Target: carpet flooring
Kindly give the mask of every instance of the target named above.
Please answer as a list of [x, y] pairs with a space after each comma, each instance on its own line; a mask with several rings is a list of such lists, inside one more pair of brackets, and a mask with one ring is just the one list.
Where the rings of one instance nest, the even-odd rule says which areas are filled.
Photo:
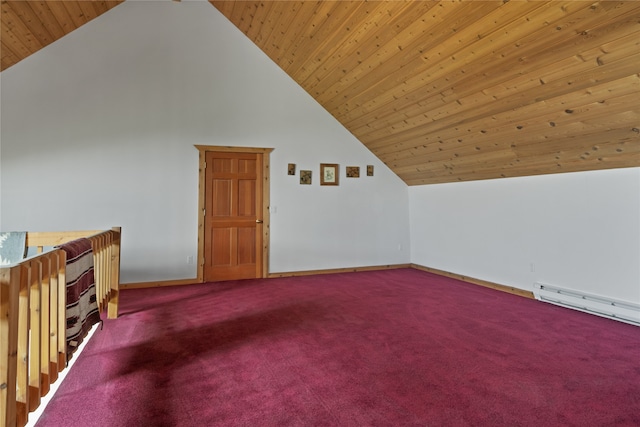
[[121, 293], [121, 317], [104, 322], [104, 329], [94, 333], [40, 419], [37, 426], [528, 426], [640, 426], [640, 331], [638, 327], [410, 269], [392, 270], [218, 283], [166, 288], [127, 290]]

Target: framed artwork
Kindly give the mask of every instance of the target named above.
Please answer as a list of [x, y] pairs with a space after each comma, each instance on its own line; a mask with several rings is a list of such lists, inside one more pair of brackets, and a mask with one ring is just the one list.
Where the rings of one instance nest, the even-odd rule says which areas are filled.
[[347, 166], [346, 169], [346, 176], [349, 178], [359, 178], [360, 176], [360, 167], [356, 166]]
[[307, 185], [311, 185], [312, 181], [312, 171], [308, 170], [301, 170], [300, 173], [300, 184]]
[[374, 166], [372, 165], [367, 165], [367, 176], [374, 176]]
[[330, 164], [322, 163], [320, 166], [320, 177], [321, 179], [320, 184], [323, 185], [335, 185], [335, 186], [339, 185], [339, 169], [338, 164]]
[[296, 173], [296, 165], [292, 163], [289, 163], [288, 166], [288, 175], [295, 175]]

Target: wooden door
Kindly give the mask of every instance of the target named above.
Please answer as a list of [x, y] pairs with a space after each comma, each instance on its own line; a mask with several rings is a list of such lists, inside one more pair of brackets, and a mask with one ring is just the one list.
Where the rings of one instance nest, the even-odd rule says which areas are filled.
[[204, 240], [204, 258], [203, 277], [204, 281], [221, 281], [262, 277], [262, 229], [263, 225], [262, 212], [262, 154], [256, 153], [207, 151], [205, 155]]

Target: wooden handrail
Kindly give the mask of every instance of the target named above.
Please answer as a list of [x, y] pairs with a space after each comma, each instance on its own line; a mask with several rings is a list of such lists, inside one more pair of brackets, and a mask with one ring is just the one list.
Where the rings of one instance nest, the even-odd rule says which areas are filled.
[[102, 230], [90, 230], [86, 231], [75, 231], [53, 232], [28, 232], [26, 239], [26, 247], [35, 247], [38, 253], [42, 253], [45, 247], [54, 247], [73, 240], [81, 238], [85, 238], [102, 233]]
[[[0, 269], [0, 427], [24, 426], [28, 420], [28, 415], [39, 406], [41, 397], [45, 395], [66, 365], [67, 360], [66, 325], [66, 251], [59, 249], [54, 249], [28, 258], [17, 264]], [[106, 308], [109, 319], [118, 316], [118, 305], [121, 228], [115, 227], [108, 231], [59, 233], [28, 233], [27, 242], [41, 246], [54, 246], [86, 236], [91, 242], [94, 260], [94, 273], [97, 301], [100, 311]]]
[[53, 232], [28, 232], [26, 241], [27, 247], [36, 247], [38, 253], [42, 253], [44, 248], [57, 246], [70, 241], [81, 238], [87, 238], [91, 241], [94, 254], [94, 269], [99, 305], [101, 312], [106, 304], [108, 308], [107, 318], [117, 318], [117, 312], [119, 287], [121, 227], [114, 227], [110, 230], [103, 231], [99, 230]]

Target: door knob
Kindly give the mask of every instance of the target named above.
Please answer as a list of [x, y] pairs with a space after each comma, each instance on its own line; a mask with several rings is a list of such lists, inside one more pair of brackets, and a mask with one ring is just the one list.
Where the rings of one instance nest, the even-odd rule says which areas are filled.
[[263, 220], [257, 219], [256, 218], [256, 223], [260, 224], [263, 223]]

